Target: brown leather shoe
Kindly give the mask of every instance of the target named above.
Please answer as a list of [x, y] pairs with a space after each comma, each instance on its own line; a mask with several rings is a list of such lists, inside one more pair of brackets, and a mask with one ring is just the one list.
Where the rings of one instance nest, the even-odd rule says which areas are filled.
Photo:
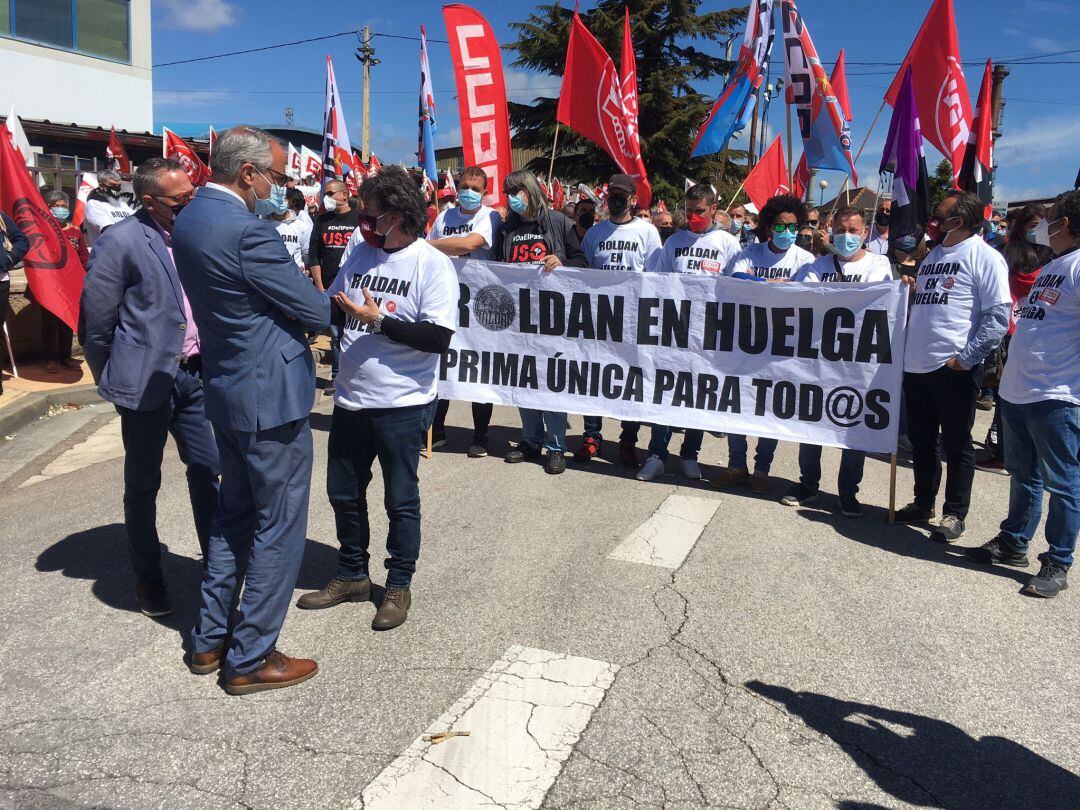
[[371, 584], [370, 579], [366, 578], [362, 580], [347, 580], [336, 576], [321, 590], [305, 594], [297, 601], [297, 607], [304, 609], [322, 609], [332, 607], [347, 601], [356, 602], [369, 601], [370, 597]]
[[411, 602], [411, 594], [409, 589], [399, 589], [387, 587], [382, 603], [381, 603], [372, 622], [372, 629], [378, 631], [390, 630], [399, 626], [406, 621]]
[[234, 677], [226, 681], [224, 689], [231, 695], [243, 695], [273, 689], [283, 688], [295, 685], [307, 680], [318, 673], [318, 665], [314, 660], [289, 657], [274, 649], [265, 659], [261, 667], [244, 675]]
[[188, 668], [193, 674], [200, 675], [208, 675], [218, 670], [221, 666], [224, 655], [224, 645], [214, 650], [203, 653], [192, 653], [188, 662]]

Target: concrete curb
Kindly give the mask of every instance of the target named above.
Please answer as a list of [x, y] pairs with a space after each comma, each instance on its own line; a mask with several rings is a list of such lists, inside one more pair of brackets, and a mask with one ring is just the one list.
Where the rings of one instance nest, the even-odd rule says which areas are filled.
[[46, 413], [51, 406], [68, 404], [87, 405], [105, 402], [99, 395], [96, 384], [84, 384], [54, 391], [29, 393], [7, 407], [0, 410], [0, 436], [13, 434]]

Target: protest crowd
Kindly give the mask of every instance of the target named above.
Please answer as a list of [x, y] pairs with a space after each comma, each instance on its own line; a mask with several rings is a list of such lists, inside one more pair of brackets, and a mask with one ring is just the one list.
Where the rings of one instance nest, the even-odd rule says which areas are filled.
[[[895, 522], [927, 526], [931, 542], [953, 543], [963, 536], [977, 468], [1011, 476], [999, 533], [966, 551], [977, 562], [1026, 568], [1049, 493], [1044, 550], [1024, 593], [1049, 598], [1066, 588], [1080, 523], [1080, 193], [1064, 191], [1047, 207], [1032, 205], [997, 214], [970, 174], [928, 208], [915, 200], [926, 173], [900, 119], [905, 93], [915, 94], [907, 70], [882, 163], [894, 176], [891, 199], [880, 196], [873, 209], [844, 205], [818, 210], [783, 172], [758, 205], [738, 196], [725, 206], [707, 177], [687, 185], [682, 201], [652, 201], [639, 154], [597, 188], [560, 186], [531, 172], [470, 165], [457, 174], [387, 165], [350, 177], [328, 148], [323, 177], [296, 177], [287, 146], [257, 127], [239, 125], [216, 137], [205, 183], [193, 183], [189, 166], [170, 157], [146, 159], [131, 174], [133, 201], [120, 197], [121, 173], [101, 172], [81, 229], [70, 225], [75, 202], [59, 191], [41, 201], [85, 268], [77, 335], [101, 395], [119, 411], [125, 450], [123, 508], [139, 610], [155, 618], [173, 611], [162, 563], [155, 508], [166, 441], [172, 435], [184, 466], [205, 573], [186, 663], [194, 674], [223, 672], [226, 691], [241, 694], [297, 684], [318, 673], [315, 660], [285, 656], [276, 646], [303, 557], [312, 477], [324, 481], [340, 547], [338, 566], [321, 590], [302, 595], [295, 606], [312, 611], [371, 597], [368, 487], [378, 460], [388, 518], [385, 594], [371, 625], [389, 631], [407, 620], [421, 544], [419, 460], [427, 444], [448, 449], [449, 396], [439, 397], [466, 309], [480, 319], [481, 299], [464, 302], [458, 274], [479, 262], [537, 285], [590, 270], [605, 273], [607, 293], [635, 279], [696, 276], [715, 284], [717, 304], [732, 290], [752, 297], [793, 290], [884, 289], [902, 297], [906, 327], [894, 451], [911, 456], [914, 475], [912, 502], [895, 511]], [[511, 464], [534, 463], [553, 476], [609, 458], [646, 483], [675, 470], [683, 478], [767, 496], [778, 438], [726, 432], [727, 459], [700, 458], [705, 428], [581, 415], [579, 441], [575, 408], [520, 407], [520, 438], [507, 448], [491, 444], [492, 402], [471, 401], [471, 436], [460, 463], [496, 456]], [[321, 333], [329, 334], [330, 378], [320, 395], [333, 397], [326, 471], [315, 472], [309, 415], [319, 391], [310, 343]], [[776, 496], [781, 506], [801, 507], [821, 499], [822, 443], [799, 442], [799, 483]], [[839, 520], [862, 518], [859, 496], [866, 451], [843, 445], [837, 485]], [[3, 212], [0, 287], [30, 248], [18, 218]], [[71, 326], [54, 315], [47, 322], [50, 363], [70, 364]], [[978, 408], [994, 410], [987, 458], [977, 460], [972, 433]], [[493, 292], [484, 317], [498, 317], [504, 300]], [[0, 136], [0, 158], [9, 163], [12, 147]]]

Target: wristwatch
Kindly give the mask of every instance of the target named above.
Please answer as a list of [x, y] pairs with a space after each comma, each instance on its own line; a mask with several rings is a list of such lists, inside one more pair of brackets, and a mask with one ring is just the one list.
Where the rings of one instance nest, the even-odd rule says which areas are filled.
[[385, 317], [381, 312], [377, 317], [371, 324], [371, 334], [381, 334], [382, 326], [383, 321]]

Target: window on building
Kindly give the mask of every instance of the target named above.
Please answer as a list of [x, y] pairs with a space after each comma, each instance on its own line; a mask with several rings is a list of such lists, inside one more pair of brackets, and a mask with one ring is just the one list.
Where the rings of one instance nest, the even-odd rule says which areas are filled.
[[130, 62], [129, 13], [129, 0], [0, 0], [0, 34], [10, 35], [16, 38], [124, 62]]

